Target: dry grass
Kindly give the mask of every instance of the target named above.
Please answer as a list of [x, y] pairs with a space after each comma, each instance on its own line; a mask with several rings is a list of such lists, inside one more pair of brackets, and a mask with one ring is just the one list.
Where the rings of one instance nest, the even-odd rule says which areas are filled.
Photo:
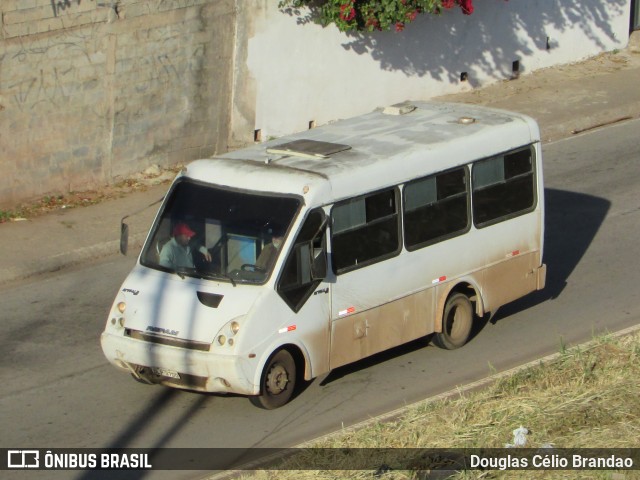
[[[562, 352], [557, 360], [525, 369], [511, 376], [502, 378], [484, 390], [456, 397], [415, 405], [398, 421], [372, 424], [358, 431], [339, 433], [310, 446], [324, 448], [502, 448], [513, 440], [512, 430], [522, 425], [528, 428], [527, 447], [539, 447], [547, 443], [559, 448], [627, 448], [640, 445], [640, 332], [616, 339], [609, 336], [596, 339], [587, 347], [579, 347]], [[421, 478], [419, 472], [395, 471], [375, 476], [373, 471], [324, 470], [306, 471], [302, 470], [259, 471], [242, 475], [246, 479], [339, 479], [380, 478], [388, 480]], [[454, 478], [467, 479], [492, 478], [534, 478], [557, 479], [571, 478], [622, 479], [640, 478], [640, 472], [554, 471], [469, 471], [457, 474]], [[315, 458], [290, 459], [290, 469], [304, 463], [317, 465]]]

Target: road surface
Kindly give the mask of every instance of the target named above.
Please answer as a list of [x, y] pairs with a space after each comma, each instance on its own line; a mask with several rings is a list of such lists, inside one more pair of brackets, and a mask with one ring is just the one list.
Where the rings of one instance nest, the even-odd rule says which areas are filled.
[[[640, 322], [639, 288], [640, 188], [640, 146], [637, 140], [640, 122], [636, 120], [544, 146], [547, 212], [545, 258], [548, 268], [547, 288], [501, 309], [490, 322], [485, 322], [468, 345], [457, 351], [443, 351], [421, 340], [337, 370], [312, 382], [293, 402], [276, 411], [257, 410], [246, 398], [199, 394], [139, 384], [107, 363], [98, 344], [111, 301], [135, 259], [117, 256], [3, 288], [0, 339], [2, 392], [0, 396], [0, 412], [3, 429], [1, 444], [3, 448], [120, 447], [271, 447], [290, 446], [371, 417], [560, 350], [561, 346], [587, 341], [600, 332], [620, 330]], [[3, 478], [93, 478], [81, 472], [3, 472]], [[139, 472], [125, 478], [194, 478], [196, 472]]]

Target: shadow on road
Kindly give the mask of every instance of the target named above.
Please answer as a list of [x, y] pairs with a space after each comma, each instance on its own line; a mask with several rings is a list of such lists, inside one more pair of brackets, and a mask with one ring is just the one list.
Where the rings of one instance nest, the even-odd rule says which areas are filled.
[[578, 265], [590, 246], [606, 217], [611, 205], [608, 200], [590, 195], [574, 192], [552, 189], [545, 189], [545, 196], [546, 209], [544, 255], [544, 262], [547, 266], [547, 277], [545, 289], [538, 291], [502, 307], [490, 321], [494, 323], [533, 306], [548, 300], [552, 300], [560, 296], [567, 284], [568, 279]]

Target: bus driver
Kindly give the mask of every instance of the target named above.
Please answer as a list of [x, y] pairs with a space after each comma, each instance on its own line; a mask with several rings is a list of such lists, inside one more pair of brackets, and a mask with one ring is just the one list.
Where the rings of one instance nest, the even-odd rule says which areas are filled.
[[[162, 248], [159, 259], [159, 264], [164, 267], [172, 269], [183, 268], [195, 268], [192, 255], [192, 250], [190, 244], [191, 239], [196, 233], [185, 223], [179, 223], [174, 226], [172, 238]], [[207, 262], [211, 262], [211, 256], [206, 247], [201, 246], [197, 249], [205, 258]]]

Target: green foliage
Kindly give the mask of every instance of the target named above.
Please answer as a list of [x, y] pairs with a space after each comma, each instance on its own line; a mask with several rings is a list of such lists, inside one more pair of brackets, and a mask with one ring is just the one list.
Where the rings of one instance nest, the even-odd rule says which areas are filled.
[[472, 0], [281, 0], [278, 7], [289, 12], [298, 12], [298, 9], [305, 7], [310, 10], [315, 21], [324, 26], [334, 23], [341, 32], [360, 31], [389, 30], [402, 31], [408, 23], [412, 22], [421, 14], [439, 14], [444, 10], [458, 6], [464, 14], [470, 15], [473, 11]]
[[0, 210], [0, 223], [2, 223], [6, 222], [10, 220], [16, 216], [15, 212], [4, 210]]

